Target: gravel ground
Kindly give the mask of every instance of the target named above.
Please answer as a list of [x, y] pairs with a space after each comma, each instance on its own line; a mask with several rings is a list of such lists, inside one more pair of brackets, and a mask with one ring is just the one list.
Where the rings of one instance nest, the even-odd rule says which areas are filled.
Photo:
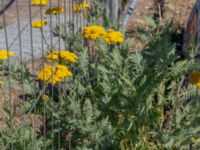
[[[20, 20], [24, 19], [28, 19], [29, 17], [29, 1], [31, 2], [32, 0], [16, 0], [6, 9], [5, 14], [7, 25], [12, 24], [16, 22], [17, 22], [17, 1], [18, 3], [19, 16]], [[36, 6], [32, 6], [30, 7], [32, 15], [32, 16], [37, 17], [41, 16], [40, 15], [40, 7]], [[63, 7], [64, 7], [64, 1], [66, 1], [66, 10], [68, 14], [70, 9], [70, 8], [72, 4], [71, 3], [70, 5], [68, 0], [59, 0], [60, 6]], [[58, 6], [58, 0], [51, 0], [51, 6], [54, 7]], [[45, 10], [49, 8], [50, 6], [50, 4], [49, 4], [45, 6], [42, 6], [42, 14], [44, 14]], [[1, 15], [0, 18], [0, 24], [4, 23], [3, 22], [3, 15]], [[0, 5], [2, 2], [2, 0], [0, 0]]]
[[[15, 1], [5, 10], [6, 25], [8, 44], [8, 48], [9, 50], [14, 52], [16, 57], [20, 58], [20, 47], [19, 36], [17, 18], [17, 4], [16, 2], [18, 1], [19, 15], [20, 24], [21, 46], [23, 61], [28, 61], [31, 57], [31, 53], [32, 49], [31, 46], [31, 41], [33, 46], [33, 51], [35, 59], [36, 58], [40, 58], [42, 55], [42, 35], [40, 29], [32, 29], [33, 33], [32, 37], [32, 41], [31, 40], [31, 32], [29, 18], [29, 0], [19, 0]], [[2, 49], [6, 49], [6, 45], [5, 30], [3, 27], [2, 29], [0, 29], [0, 50]], [[31, 11], [33, 19], [34, 20], [38, 20], [40, 17], [40, 7], [35, 6], [31, 6]], [[60, 46], [60, 49], [64, 49], [64, 43], [61, 38], [59, 47], [59, 38], [54, 36], [53, 39], [53, 49], [58, 49]], [[70, 10], [71, 12], [72, 2], [71, 4], [66, 0], [66, 20], [67, 23], [72, 22], [72, 15], [70, 18]], [[43, 33], [48, 44], [50, 45], [51, 37], [49, 24], [43, 28]], [[47, 5], [43, 7], [42, 8], [42, 17], [48, 21], [49, 23], [50, 21], [50, 17], [49, 15], [45, 15], [45, 10], [49, 8], [50, 6], [51, 5]], [[51, 0], [52, 4], [52, 7], [58, 6], [58, 1], [56, 0]], [[0, 15], [0, 28], [4, 26], [3, 25], [3, 15]], [[76, 16], [73, 20], [75, 21], [75, 27], [76, 29], [81, 26], [79, 25], [81, 24], [77, 24], [77, 19]], [[60, 23], [63, 24], [64, 22], [64, 15], [60, 15]], [[64, 2], [65, 0], [59, 0], [61, 8], [62, 7], [64, 7]], [[48, 45], [44, 43], [44, 53], [48, 52], [47, 46]], [[53, 25], [55, 25], [56, 21], [55, 17], [52, 18]], [[69, 34], [69, 29], [67, 29], [67, 30]], [[78, 23], [81, 20], [79, 19]]]
[[[46, 53], [48, 52], [47, 43], [46, 45], [44, 40], [44, 45], [42, 50], [42, 34], [40, 29], [32, 28], [32, 42], [31, 39], [31, 31], [29, 19], [23, 19], [25, 20], [20, 20], [20, 35], [19, 37], [18, 27], [18, 23], [15, 23], [6, 27], [7, 33], [8, 45], [8, 49], [13, 52], [14, 52], [16, 57], [20, 58], [20, 43], [19, 41], [21, 36], [21, 49], [22, 53], [23, 61], [26, 61], [31, 58], [32, 49], [31, 46], [31, 42], [33, 45], [33, 49], [34, 57], [39, 59], [42, 55], [43, 49], [45, 54]], [[54, 36], [52, 37], [53, 45], [53, 49], [64, 49], [64, 43], [62, 39], [60, 39], [60, 45], [59, 42], [59, 38]], [[49, 24], [42, 29], [43, 31], [44, 36], [49, 46], [51, 43], [51, 32]], [[0, 49], [6, 49], [6, 45], [5, 28], [4, 28], [0, 30]], [[60, 23], [64, 25], [64, 16], [60, 14]], [[66, 18], [66, 22], [69, 23], [70, 19], [68, 15]], [[53, 25], [56, 21], [56, 19], [54, 16], [52, 19]], [[50, 17], [46, 17], [47, 22], [50, 22]], [[80, 27], [80, 24], [76, 24], [77, 27]], [[37, 21], [37, 18], [33, 19]], [[67, 30], [69, 34], [69, 29], [67, 29]], [[77, 18], [73, 19], [76, 20], [76, 19]]]

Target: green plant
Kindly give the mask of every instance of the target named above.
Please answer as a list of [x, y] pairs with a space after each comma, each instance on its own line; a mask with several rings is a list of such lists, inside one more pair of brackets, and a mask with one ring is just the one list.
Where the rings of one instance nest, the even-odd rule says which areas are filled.
[[[41, 86], [42, 82], [37, 82], [34, 95], [25, 101], [20, 111], [25, 114], [31, 113], [42, 116], [44, 120], [42, 125], [45, 130], [43, 133], [35, 133], [32, 125], [28, 124], [22, 128], [15, 127], [15, 125], [10, 124], [12, 132], [2, 131], [0, 137], [0, 141], [3, 147], [8, 141], [12, 140], [15, 148], [20, 149], [26, 148], [31, 149], [35, 148], [40, 149], [111, 149], [115, 150], [120, 149], [124, 150], [131, 149], [158, 149], [162, 150], [169, 149], [187, 149], [189, 148], [200, 149], [199, 125], [200, 121], [199, 116], [200, 112], [199, 95], [199, 89], [188, 82], [187, 77], [192, 72], [199, 69], [199, 61], [194, 59], [195, 54], [193, 50], [190, 50], [185, 58], [181, 58], [177, 53], [175, 45], [172, 41], [172, 36], [170, 32], [173, 25], [171, 21], [164, 25], [160, 25], [149, 18], [145, 18], [149, 23], [149, 32], [139, 27], [138, 32], [146, 45], [146, 50], [131, 52], [129, 50], [131, 42], [129, 38], [122, 44], [116, 44], [108, 45], [100, 39], [86, 41], [82, 37], [82, 33], [78, 32], [72, 37], [68, 34], [59, 32], [64, 32], [64, 26], [54, 28], [53, 32], [62, 37], [65, 42], [67, 48], [75, 53], [79, 56], [78, 63], [70, 64], [68, 69], [73, 72], [73, 76], [65, 79], [55, 85], [47, 84]], [[32, 93], [32, 82], [36, 82], [31, 74], [25, 66], [21, 68], [25, 86], [31, 88], [28, 92]], [[101, 8], [98, 1], [93, 2], [94, 8], [90, 10], [92, 15], [88, 24], [96, 24], [101, 13]], [[11, 77], [21, 83], [20, 79], [21, 74], [13, 73]], [[13, 114], [5, 106], [5, 115], [13, 117]], [[90, 56], [90, 50], [96, 50], [96, 55]], [[19, 72], [18, 67], [13, 67], [14, 72]], [[38, 96], [42, 93], [46, 98]], [[29, 112], [33, 107], [35, 111]], [[110, 27], [109, 23], [105, 26]], [[11, 119], [8, 116], [7, 120]], [[47, 88], [40, 88], [46, 86]], [[95, 57], [95, 59], [90, 58]]]
[[[52, 100], [47, 101], [47, 114], [53, 112], [54, 120], [55, 135], [61, 133], [63, 137], [60, 143], [62, 147], [68, 148], [70, 147], [78, 149], [177, 149], [181, 148], [186, 149], [190, 146], [197, 148], [199, 147], [199, 110], [200, 105], [198, 103], [199, 92], [196, 88], [190, 85], [186, 88], [184, 85], [186, 75], [199, 68], [199, 62], [195, 61], [192, 56], [182, 59], [176, 54], [175, 44], [171, 42], [170, 28], [172, 24], [170, 22], [163, 26], [155, 24], [157, 28], [152, 28], [152, 32], [147, 32], [142, 29], [138, 29], [149, 48], [140, 52], [128, 52], [129, 44], [128, 42], [123, 45], [115, 45], [110, 52], [110, 47], [105, 45], [100, 42], [96, 46], [98, 50], [98, 59], [92, 63], [89, 60], [89, 56], [87, 46], [82, 48], [82, 51], [77, 51], [79, 54], [79, 64], [71, 65], [71, 70], [74, 70], [73, 78], [69, 79], [64, 83], [60, 85], [59, 96], [59, 103]], [[51, 116], [47, 116], [47, 120], [51, 120]], [[52, 126], [52, 122], [48, 125]]]

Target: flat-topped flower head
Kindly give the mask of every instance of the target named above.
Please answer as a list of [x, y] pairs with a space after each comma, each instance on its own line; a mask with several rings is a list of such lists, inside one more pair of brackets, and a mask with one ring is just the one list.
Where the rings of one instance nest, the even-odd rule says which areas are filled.
[[192, 72], [192, 73], [189, 77], [189, 83], [196, 86], [198, 88], [200, 88], [200, 72]]
[[50, 8], [46, 10], [45, 14], [49, 14], [47, 15], [53, 14], [51, 15], [63, 14], [64, 12], [64, 8], [54, 7], [55, 8]]
[[88, 27], [84, 27], [83, 30], [83, 37], [86, 39], [92, 40], [96, 40], [102, 37], [106, 34], [105, 29], [101, 26], [86, 26]]
[[45, 20], [36, 20], [32, 22], [32, 28], [43, 28], [46, 24], [47, 26], [47, 21]]
[[35, 6], [44, 6], [48, 4], [48, 0], [32, 0], [32, 5]]
[[6, 50], [0, 50], [0, 61], [6, 60], [10, 57], [14, 56], [14, 53]]
[[47, 95], [43, 95], [42, 98], [42, 100], [47, 101], [49, 100], [49, 96]]
[[60, 50], [55, 50], [57, 51], [54, 51], [50, 53], [47, 55], [47, 59], [51, 61], [63, 61], [61, 62], [65, 61], [73, 63], [78, 61], [78, 56], [74, 53], [68, 51], [62, 50], [58, 51]]
[[110, 45], [116, 44], [119, 43], [123, 43], [124, 41], [123, 34], [120, 32], [119, 32], [111, 29], [107, 31], [103, 38], [106, 43]]
[[90, 8], [90, 4], [86, 3], [84, 3], [74, 6], [73, 11], [74, 9], [74, 12], [78, 13], [84, 11], [84, 10], [88, 10]]
[[54, 85], [59, 83], [64, 79], [68, 77], [71, 77], [72, 76], [72, 72], [70, 71], [69, 70], [66, 66], [62, 65], [59, 65], [59, 64], [55, 66], [47, 66], [40, 70], [38, 74], [37, 75], [37, 79], [42, 81], [46, 84], [50, 84]]

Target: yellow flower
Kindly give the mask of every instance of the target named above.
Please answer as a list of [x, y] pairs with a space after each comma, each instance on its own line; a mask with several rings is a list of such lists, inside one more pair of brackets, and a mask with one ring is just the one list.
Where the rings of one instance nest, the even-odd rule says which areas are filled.
[[49, 100], [49, 96], [47, 95], [43, 95], [42, 98], [42, 100], [47, 101]]
[[200, 143], [200, 138], [196, 135], [192, 135], [191, 140], [192, 142], [196, 144], [196, 143]]
[[73, 12], [78, 12], [76, 13], [81, 12], [90, 8], [90, 5], [87, 3], [84, 3], [74, 6], [73, 10], [75, 11]]
[[193, 72], [189, 77], [189, 83], [196, 86], [198, 88], [200, 88], [200, 72]]
[[111, 29], [107, 31], [103, 38], [106, 43], [110, 45], [113, 44], [119, 43], [123, 43], [124, 41], [124, 40], [123, 36], [121, 32], [115, 31]]
[[14, 56], [14, 53], [6, 50], [0, 50], [0, 60], [7, 60], [8, 58], [9, 57]]
[[88, 27], [84, 27], [83, 30], [83, 36], [85, 39], [96, 40], [99, 38], [103, 37], [105, 34], [106, 33], [103, 27], [99, 26], [86, 26]]
[[34, 6], [38, 6], [42, 5], [43, 6], [48, 4], [48, 0], [32, 0], [32, 5]]
[[72, 76], [72, 72], [68, 70], [68, 68], [66, 66], [60, 65], [59, 64], [55, 66], [47, 66], [40, 70], [38, 74], [37, 75], [37, 79], [42, 81], [47, 84], [48, 84], [48, 83], [53, 85], [57, 84], [63, 80], [65, 78], [70, 77]]
[[51, 53], [47, 55], [47, 59], [51, 61], [53, 60], [56, 61], [54, 60], [58, 61], [58, 60], [62, 61], [66, 61], [71, 62], [73, 63], [78, 61], [78, 58], [76, 54], [68, 51], [62, 50], [58, 51], [60, 50], [55, 50], [57, 51], [54, 51]]
[[64, 8], [54, 7], [55, 8], [50, 8], [46, 10], [45, 14], [50, 14], [55, 15], [59, 14], [64, 13]]
[[45, 20], [37, 20], [32, 22], [32, 27], [35, 28], [40, 28], [44, 27], [47, 23], [47, 21]]

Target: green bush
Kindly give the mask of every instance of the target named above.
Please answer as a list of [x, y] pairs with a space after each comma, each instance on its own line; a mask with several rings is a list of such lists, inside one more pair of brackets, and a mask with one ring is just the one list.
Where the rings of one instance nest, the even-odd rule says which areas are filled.
[[[141, 29], [138, 30], [148, 46], [146, 50], [133, 52], [129, 52], [130, 42], [128, 39], [123, 45], [116, 45], [111, 48], [100, 41], [94, 44], [98, 55], [96, 60], [91, 62], [87, 44], [80, 49], [76, 49], [79, 56], [79, 63], [70, 68], [75, 71], [73, 78], [69, 78], [65, 83], [60, 85], [59, 98], [58, 104], [52, 100], [46, 102], [48, 110], [46, 114], [53, 112], [55, 118], [54, 122], [55, 134], [61, 133], [65, 138], [61, 138], [61, 147], [72, 147], [76, 149], [181, 149], [179, 148], [187, 149], [190, 145], [199, 149], [199, 108], [200, 106], [198, 102], [199, 97], [198, 88], [185, 84], [187, 75], [199, 68], [199, 62], [195, 61], [192, 56], [186, 58], [182, 58], [176, 54], [175, 43], [171, 43], [171, 33], [170, 35], [171, 22], [163, 26], [159, 26], [151, 32], [147, 32]], [[47, 114], [47, 120], [51, 120], [51, 116]], [[53, 136], [49, 136], [51, 140]]]
[[[187, 57], [183, 58], [177, 54], [175, 43], [172, 42], [172, 36], [170, 32], [172, 26], [172, 22], [162, 25], [158, 25], [150, 19], [148, 19], [150, 23], [148, 32], [141, 28], [137, 29], [146, 46], [145, 50], [130, 52], [131, 39], [127, 39], [123, 44], [107, 45], [101, 40], [93, 41], [87, 41], [83, 39], [80, 33], [72, 37], [65, 34], [60, 35], [66, 43], [66, 47], [78, 55], [79, 59], [78, 63], [72, 64], [68, 67], [73, 73], [73, 77], [68, 78], [63, 82], [57, 85], [47, 85], [45, 92], [49, 98], [45, 100], [40, 96], [38, 102], [32, 113], [39, 114], [44, 116], [43, 133], [36, 133], [31, 125], [19, 130], [13, 125], [13, 133], [2, 131], [0, 135], [0, 140], [2, 148], [11, 138], [16, 149], [23, 149], [24, 146], [29, 149], [104, 149], [123, 150], [136, 149], [140, 150], [151, 149], [158, 149], [162, 150], [175, 149], [187, 149], [189, 148], [200, 149], [200, 129], [199, 125], [200, 121], [199, 116], [200, 112], [199, 95], [198, 89], [188, 83], [188, 76], [195, 70], [199, 70], [199, 62], [194, 59], [195, 53], [189, 51]], [[20, 110], [26, 114], [34, 105], [36, 100], [34, 96], [30, 96]], [[25, 67], [25, 73], [26, 84], [33, 82], [34, 79]], [[35, 95], [42, 93], [40, 84], [42, 82], [38, 82]], [[95, 51], [95, 55], [91, 55], [91, 50]], [[27, 85], [31, 92], [33, 87]], [[14, 74], [17, 80], [18, 75]]]

